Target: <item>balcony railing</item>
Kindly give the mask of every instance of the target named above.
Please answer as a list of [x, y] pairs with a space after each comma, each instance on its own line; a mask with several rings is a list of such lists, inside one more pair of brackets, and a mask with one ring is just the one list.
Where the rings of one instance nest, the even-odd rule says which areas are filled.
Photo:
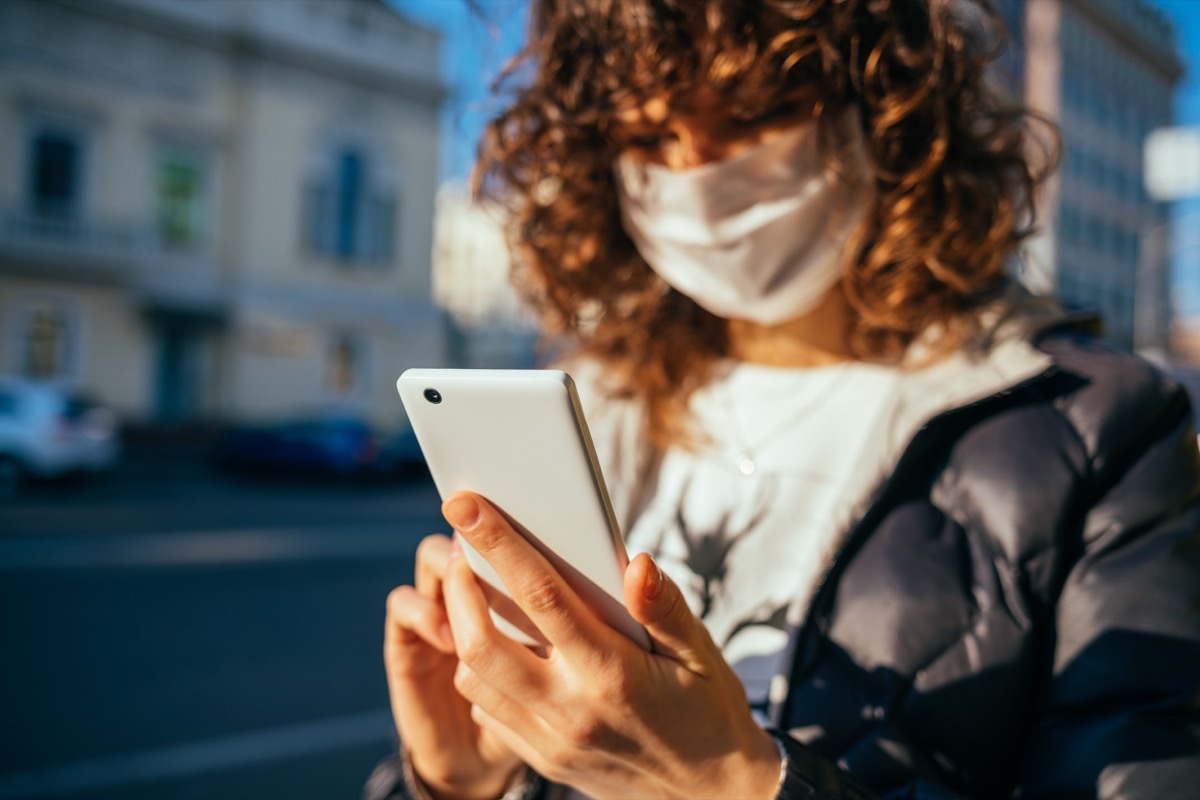
[[151, 238], [144, 227], [91, 218], [83, 215], [53, 216], [21, 212], [0, 212], [0, 245], [9, 251], [18, 250], [35, 258], [39, 256], [65, 256], [84, 263], [98, 261], [132, 261], [150, 250]]
[[124, 286], [147, 300], [175, 306], [210, 309], [221, 305], [220, 279], [209, 248], [202, 246], [186, 250], [168, 248], [156, 237], [153, 223], [111, 221], [83, 215], [72, 217], [0, 210], [0, 272]]

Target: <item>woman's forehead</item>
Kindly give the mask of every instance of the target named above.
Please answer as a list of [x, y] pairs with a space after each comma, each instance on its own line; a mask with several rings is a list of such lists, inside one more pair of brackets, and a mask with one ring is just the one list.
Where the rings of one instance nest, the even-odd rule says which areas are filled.
[[728, 108], [729, 98], [721, 95], [708, 86], [702, 85], [675, 92], [658, 92], [642, 97], [629, 97], [617, 105], [615, 116], [618, 121], [625, 123], [660, 123], [666, 121], [673, 114], [705, 115]]
[[625, 95], [613, 104], [612, 119], [617, 125], [633, 127], [661, 125], [673, 117], [684, 116], [710, 119], [755, 117], [764, 114], [790, 113], [804, 118], [813, 115], [822, 98], [816, 92], [799, 90], [775, 92], [769, 95], [758, 95], [752, 98], [738, 97], [716, 91], [707, 85], [672, 92], [660, 91], [643, 96]]
[[670, 114], [671, 108], [670, 98], [665, 94], [657, 94], [647, 98], [627, 98], [623, 104], [619, 104], [613, 116], [618, 123], [629, 125], [658, 124], [664, 122]]

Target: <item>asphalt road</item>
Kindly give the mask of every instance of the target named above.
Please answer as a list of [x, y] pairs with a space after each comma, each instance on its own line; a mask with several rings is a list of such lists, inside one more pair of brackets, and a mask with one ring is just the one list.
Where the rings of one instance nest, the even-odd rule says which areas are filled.
[[356, 798], [373, 763], [391, 749], [393, 737], [380, 658], [384, 598], [391, 587], [410, 580], [415, 543], [432, 530], [442, 530], [436, 493], [427, 481], [357, 485], [294, 480], [250, 483], [219, 477], [194, 464], [164, 463], [127, 469], [105, 481], [75, 486], [37, 488], [0, 508], [0, 798]]

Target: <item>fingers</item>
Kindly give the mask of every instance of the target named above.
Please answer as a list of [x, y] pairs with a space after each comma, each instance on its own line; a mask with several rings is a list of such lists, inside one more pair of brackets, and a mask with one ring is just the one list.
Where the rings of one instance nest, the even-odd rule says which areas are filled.
[[451, 538], [440, 533], [425, 537], [419, 544], [416, 552], [414, 584], [418, 592], [424, 596], [436, 599], [440, 598], [442, 580], [453, 551], [453, 544]]
[[543, 777], [553, 780], [550, 776], [553, 771], [550, 764], [539, 750], [519, 734], [477, 705], [472, 705], [470, 709], [470, 718], [478, 725], [492, 734], [521, 761]]
[[546, 662], [527, 648], [500, 632], [491, 619], [486, 599], [465, 559], [457, 557], [452, 559], [446, 574], [444, 589], [445, 608], [460, 662], [494, 689], [520, 702], [533, 703], [551, 702]]
[[455, 670], [454, 685], [456, 690], [472, 707], [471, 713], [474, 718], [480, 712], [502, 723], [506, 727], [519, 732], [526, 741], [541, 741], [554, 736], [548, 723], [526, 705], [515, 700], [490, 684], [464, 662], [460, 662]]
[[556, 761], [570, 762], [563, 755], [570, 747], [569, 737], [562, 735], [552, 724], [525, 705], [496, 690], [484, 681], [464, 663], [460, 662], [454, 676], [455, 689], [470, 703], [469, 715], [476, 724], [490, 732], [522, 761], [544, 777], [555, 780], [559, 777]]
[[446, 654], [453, 654], [455, 650], [453, 636], [441, 603], [420, 593], [413, 586], [402, 586], [393, 590], [388, 596], [386, 605], [385, 646], [408, 645], [420, 640]]
[[442, 603], [441, 590], [444, 574], [454, 550], [452, 540], [445, 535], [435, 534], [422, 539], [416, 551], [414, 586], [402, 586], [390, 593], [387, 602], [387, 621], [385, 629], [385, 643], [405, 645], [420, 640], [447, 654], [454, 654], [454, 643]]
[[621, 635], [598, 619], [539, 550], [517, 531], [501, 513], [482, 498], [467, 492], [458, 492], [447, 499], [442, 508], [446, 520], [483, 556], [500, 577], [513, 599], [548, 640], [566, 656], [585, 654], [595, 657], [629, 643]]
[[[578, 709], [554, 709], [559, 712], [550, 718], [543, 717], [526, 706], [496, 692], [473, 676], [468, 668], [460, 664], [455, 677], [455, 686], [471, 704], [469, 713], [472, 720], [495, 737], [533, 770], [554, 783], [572, 784], [571, 778], [589, 770], [598, 761], [606, 766], [601, 775], [611, 777], [613, 767], [618, 767], [611, 755], [641, 753], [646, 745], [591, 714], [579, 713]], [[631, 796], [629, 783], [619, 783], [599, 792], [588, 792], [588, 796]], [[601, 776], [593, 773], [592, 780]]]
[[663, 572], [648, 554], [642, 552], [634, 558], [626, 569], [624, 580], [625, 601], [631, 616], [645, 627], [653, 642], [655, 652], [678, 661], [694, 673], [705, 674], [708, 670], [716, 647], [703, 624], [691, 610], [676, 584]]

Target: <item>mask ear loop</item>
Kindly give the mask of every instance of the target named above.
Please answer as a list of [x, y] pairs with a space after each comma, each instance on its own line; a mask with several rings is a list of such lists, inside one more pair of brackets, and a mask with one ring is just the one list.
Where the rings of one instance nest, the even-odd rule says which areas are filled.
[[[654, 185], [650, 175], [651, 165], [638, 159], [629, 153], [617, 155], [613, 165], [613, 176], [618, 194], [632, 193], [645, 199], [648, 192]], [[618, 202], [627, 202], [622, 198]]]
[[856, 104], [850, 104], [840, 111], [830, 125], [824, 125], [824, 111], [817, 117], [818, 145], [821, 153], [829, 156], [824, 159], [827, 170], [827, 180], [856, 188], [864, 188], [870, 183], [869, 179], [872, 171], [861, 121], [861, 111]]
[[[644, 187], [648, 179], [644, 167], [634, 160], [621, 161], [630, 157], [619, 154], [611, 165], [618, 208], [626, 201], [622, 196], [626, 192], [624, 187], [631, 179], [640, 183], [636, 188], [644, 192]], [[642, 269], [651, 274], [650, 290], [661, 300], [671, 291], [671, 287], [661, 275], [651, 267], [638, 250], [625, 226], [623, 223], [617, 225], [622, 235], [628, 239], [631, 248]]]
[[[843, 221], [843, 216], [853, 213], [854, 204], [850, 198], [862, 197], [867, 207], [873, 206], [874, 190], [873, 171], [861, 125], [861, 109], [853, 103], [840, 110], [829, 129], [818, 121], [818, 140], [821, 151], [831, 153], [831, 157], [825, 159], [826, 180], [840, 188], [844, 202], [838, 204], [832, 224], [837, 225]], [[851, 240], [860, 238], [852, 235]]]

